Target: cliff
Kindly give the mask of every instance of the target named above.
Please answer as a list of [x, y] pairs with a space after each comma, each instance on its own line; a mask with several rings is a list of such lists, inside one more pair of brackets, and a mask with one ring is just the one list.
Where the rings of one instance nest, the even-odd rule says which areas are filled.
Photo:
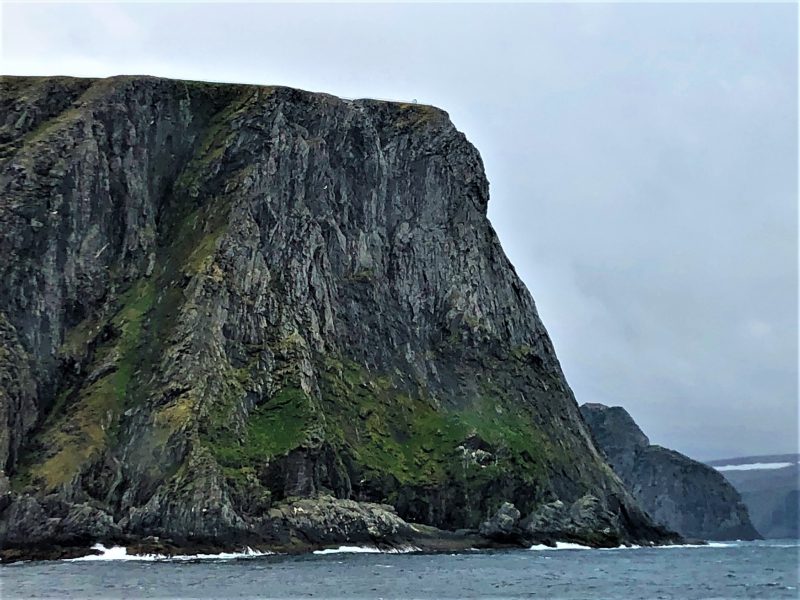
[[612, 467], [641, 505], [655, 521], [687, 537], [712, 540], [761, 539], [753, 526], [739, 494], [716, 470], [672, 450], [652, 444], [627, 412], [622, 407], [608, 407], [602, 404], [588, 403], [581, 406], [581, 412], [599, 448], [603, 451]]
[[723, 476], [733, 485], [740, 494], [755, 527], [763, 537], [777, 539], [800, 538], [800, 455], [796, 454], [742, 457], [710, 461], [707, 464], [722, 472]]
[[[447, 529], [474, 528], [507, 500], [527, 514], [548, 503], [595, 498], [617, 541], [665, 540], [669, 536], [645, 517], [593, 446], [531, 297], [509, 263], [487, 218], [488, 187], [479, 154], [441, 110], [429, 106], [336, 98], [292, 89], [124, 77], [103, 80], [5, 77], [0, 101], [0, 337], [0, 543], [5, 548], [77, 547], [99, 539], [132, 543], [156, 537], [182, 548], [191, 544], [299, 548], [346, 542], [392, 542], [410, 537], [406, 521]], [[592, 524], [581, 529], [592, 544]]]

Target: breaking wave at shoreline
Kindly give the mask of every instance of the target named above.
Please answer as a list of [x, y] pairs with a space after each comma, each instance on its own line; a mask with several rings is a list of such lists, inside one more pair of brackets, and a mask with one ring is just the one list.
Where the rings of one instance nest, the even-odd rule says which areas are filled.
[[106, 547], [99, 543], [92, 546], [93, 550], [97, 550], [101, 553], [64, 560], [72, 562], [93, 561], [180, 561], [203, 560], [227, 560], [259, 557], [275, 554], [271, 552], [256, 551], [249, 547], [240, 552], [208, 554], [174, 555], [150, 554], [129, 554], [127, 548], [120, 546]]
[[637, 545], [625, 546], [621, 546], [610, 548], [593, 548], [589, 546], [565, 542], [556, 542], [555, 547], [540, 544], [531, 546], [528, 550], [541, 551], [568, 550], [624, 550], [645, 549], [706, 548], [723, 548], [736, 547], [737, 543], [711, 542], [704, 544], [680, 544], [657, 546], [643, 546]]
[[347, 553], [371, 553], [394, 554], [398, 554], [416, 552], [420, 551], [420, 548], [409, 546], [396, 548], [382, 549], [370, 546], [338, 546], [340, 547], [322, 549], [311, 552], [316, 555], [321, 555]]

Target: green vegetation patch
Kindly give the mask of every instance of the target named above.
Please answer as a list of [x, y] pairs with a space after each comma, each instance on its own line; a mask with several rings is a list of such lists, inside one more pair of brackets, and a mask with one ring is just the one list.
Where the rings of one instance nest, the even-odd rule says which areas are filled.
[[[113, 442], [122, 412], [144, 400], [152, 390], [149, 384], [150, 376], [158, 370], [165, 346], [179, 321], [181, 307], [186, 300], [185, 290], [191, 278], [206, 277], [218, 280], [224, 275], [214, 260], [220, 240], [227, 230], [232, 196], [223, 192], [225, 181], [233, 186], [244, 173], [243, 169], [228, 175], [219, 172], [235, 132], [231, 120], [251, 109], [254, 92], [249, 90], [232, 99], [209, 123], [192, 158], [182, 171], [168, 197], [158, 227], [157, 263], [153, 274], [134, 283], [116, 301], [110, 313], [99, 311], [66, 333], [60, 356], [80, 362], [92, 360], [86, 372], [93, 375], [83, 380], [68, 380], [60, 390], [41, 430], [23, 457], [16, 478], [20, 481], [43, 480], [48, 491], [69, 482], [91, 461], [95, 459]], [[188, 390], [155, 414], [154, 443], [165, 444], [171, 435], [185, 427], [196, 414], [199, 398], [197, 390]], [[291, 431], [276, 442], [266, 442], [260, 433], [274, 418], [257, 410], [247, 435], [247, 446], [277, 452]], [[235, 375], [232, 382], [221, 382], [224, 395], [239, 399], [245, 393]], [[95, 345], [100, 335], [109, 331], [113, 333], [110, 340]], [[231, 444], [222, 443], [219, 450], [232, 456]], [[147, 375], [132, 385], [137, 371]], [[44, 126], [49, 127], [59, 122], [50, 119]], [[258, 94], [272, 93], [269, 89], [259, 89]], [[73, 118], [68, 110], [60, 118]], [[212, 190], [200, 198], [199, 190]]]
[[223, 424], [218, 420], [226, 418], [222, 415], [212, 416], [209, 431], [204, 437], [204, 441], [229, 477], [236, 476], [231, 470], [241, 470], [243, 474], [251, 469], [260, 467], [273, 457], [282, 455], [302, 445], [314, 420], [314, 412], [310, 398], [299, 388], [288, 387], [281, 390], [267, 402], [258, 406], [248, 415], [243, 432], [237, 435], [233, 427]]
[[[47, 490], [52, 490], [68, 482], [79, 473], [85, 464], [98, 457], [116, 435], [118, 420], [125, 407], [133, 374], [137, 367], [138, 351], [141, 340], [143, 320], [154, 302], [154, 286], [149, 280], [140, 280], [118, 299], [119, 308], [110, 321], [118, 335], [114, 339], [101, 345], [96, 351], [89, 371], [91, 381], [76, 388], [67, 388], [59, 393], [37, 444], [39, 450], [24, 457], [20, 468], [22, 480], [41, 479]], [[81, 323], [67, 338], [67, 343], [74, 344], [76, 336], [94, 328]]]
[[[400, 390], [390, 378], [375, 375], [351, 362], [329, 361], [324, 380], [322, 401], [329, 438], [339, 446], [348, 449], [356, 460], [370, 470], [393, 475], [401, 484], [428, 485], [444, 483], [458, 476], [485, 481], [503, 472], [518, 471], [521, 479], [531, 481], [541, 474], [547, 452], [547, 444], [524, 407], [510, 405], [501, 394], [485, 390], [467, 406], [457, 409], [437, 408], [426, 395], [413, 396]], [[463, 444], [474, 436], [491, 446], [492, 464], [476, 464]]]
[[400, 110], [398, 112], [397, 124], [401, 127], [408, 127], [421, 126], [431, 122], [443, 114], [441, 110], [429, 105], [409, 103], [401, 103], [397, 105]]

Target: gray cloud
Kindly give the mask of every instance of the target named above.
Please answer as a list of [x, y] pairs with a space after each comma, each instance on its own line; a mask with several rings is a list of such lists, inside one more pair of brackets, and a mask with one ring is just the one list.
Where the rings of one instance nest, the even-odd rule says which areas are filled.
[[7, 73], [92, 75], [138, 73], [209, 80], [288, 85], [353, 97], [413, 99], [443, 107], [482, 152], [491, 184], [490, 215], [507, 252], [533, 294], [578, 400], [625, 405], [654, 441], [704, 459], [747, 453], [787, 452], [797, 448], [797, 281], [797, 6], [790, 5], [293, 5], [64, 5], [6, 4], [3, 8], [2, 70]]

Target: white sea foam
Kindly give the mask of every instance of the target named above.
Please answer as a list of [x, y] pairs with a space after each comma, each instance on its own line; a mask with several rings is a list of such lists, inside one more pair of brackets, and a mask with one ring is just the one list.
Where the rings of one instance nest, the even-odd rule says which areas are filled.
[[[597, 548], [597, 550], [627, 550], [648, 548], [659, 549], [690, 548], [721, 548], [736, 547], [735, 543], [710, 542], [706, 544], [681, 544], [657, 546], [641, 546], [637, 545], [625, 546], [624, 545], [610, 548]], [[588, 546], [578, 544], [563, 542], [556, 542], [556, 546], [552, 547], [544, 545], [535, 545], [528, 548], [531, 550], [540, 550], [544, 551], [551, 550], [591, 550], [595, 549]]]
[[260, 552], [247, 547], [243, 552], [209, 554], [177, 555], [171, 556], [156, 554], [129, 554], [126, 548], [121, 546], [115, 546], [108, 548], [101, 544], [96, 544], [91, 548], [102, 553], [66, 560], [73, 561], [178, 561], [201, 560], [226, 560], [244, 558], [250, 558], [272, 554], [271, 552]]
[[382, 551], [375, 547], [355, 546], [341, 546], [337, 548], [330, 548], [313, 551], [313, 554], [319, 554], [321, 555], [326, 554], [349, 553], [379, 553]]
[[678, 544], [658, 546], [654, 546], [654, 548], [668, 549], [683, 548], [730, 548], [738, 546], [736, 543], [713, 542], [709, 542], [705, 544]]
[[115, 560], [156, 560], [155, 555], [142, 555], [138, 556], [132, 555], [128, 555], [126, 547], [115, 546], [107, 549], [103, 544], [94, 544], [91, 549], [100, 551], [102, 554], [94, 554], [66, 560], [73, 562], [86, 561]]
[[330, 548], [313, 551], [313, 554], [323, 555], [328, 554], [351, 553], [386, 553], [393, 554], [415, 552], [420, 551], [419, 548], [412, 546], [407, 546], [395, 548], [384, 549], [380, 549], [376, 547], [368, 546], [340, 546], [336, 548]]
[[775, 463], [754, 463], [729, 465], [715, 466], [714, 468], [719, 471], [737, 471], [760, 470], [780, 469], [793, 466], [797, 463], [790, 462], [779, 462]]
[[591, 547], [578, 544], [563, 542], [556, 542], [555, 547], [547, 546], [542, 544], [534, 545], [529, 548], [531, 550], [585, 550], [592, 549]]

